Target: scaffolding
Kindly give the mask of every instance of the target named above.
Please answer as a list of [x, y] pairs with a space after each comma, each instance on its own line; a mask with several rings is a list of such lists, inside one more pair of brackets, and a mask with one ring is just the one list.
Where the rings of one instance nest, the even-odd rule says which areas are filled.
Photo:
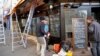
[[31, 23], [34, 12], [34, 8], [35, 10], [34, 5], [32, 5], [30, 9], [30, 10], [26, 24], [24, 30], [23, 34], [24, 40], [24, 42], [27, 46], [27, 39], [30, 28]]
[[10, 28], [11, 32], [12, 42], [12, 50], [13, 52], [15, 48], [22, 46], [25, 48], [28, 46], [26, 46], [27, 44], [27, 39], [30, 27], [33, 15], [34, 11], [34, 6], [32, 5], [30, 9], [30, 10], [27, 21], [25, 26], [24, 31], [22, 34], [21, 31], [18, 20], [17, 14], [15, 12], [14, 14], [16, 17], [15, 21], [13, 21], [13, 17], [12, 16], [13, 14], [10, 15], [10, 23], [11, 25], [10, 26], [11, 30]]
[[[12, 51], [14, 51], [14, 49], [21, 46], [25, 47], [25, 45], [21, 31], [18, 21], [17, 15], [18, 14], [14, 13], [16, 17], [14, 21], [13, 22], [12, 13], [10, 16], [10, 25], [11, 23], [10, 27], [11, 33], [12, 45]], [[22, 44], [21, 42], [22, 40]]]

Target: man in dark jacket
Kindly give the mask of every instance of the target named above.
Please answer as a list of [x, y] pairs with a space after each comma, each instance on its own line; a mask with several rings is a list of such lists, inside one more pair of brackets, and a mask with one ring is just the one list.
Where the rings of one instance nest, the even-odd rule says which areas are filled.
[[92, 18], [94, 17], [91, 17], [87, 19], [87, 23], [89, 24], [88, 29], [91, 34], [91, 37], [90, 37], [92, 49], [91, 48], [93, 56], [100, 56], [100, 24], [96, 21]]
[[46, 29], [49, 28], [44, 26], [47, 25], [47, 21], [44, 19], [46, 18], [40, 17], [40, 21], [37, 25], [36, 30], [37, 40], [38, 38], [37, 49], [38, 53], [36, 53], [42, 56], [45, 56], [46, 46], [46, 42], [45, 38], [48, 34], [48, 30], [45, 30], [46, 27]]

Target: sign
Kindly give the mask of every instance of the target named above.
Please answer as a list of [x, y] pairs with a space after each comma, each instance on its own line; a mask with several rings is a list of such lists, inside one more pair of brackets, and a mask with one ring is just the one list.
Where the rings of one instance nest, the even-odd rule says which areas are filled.
[[72, 25], [73, 33], [74, 38], [73, 36], [74, 40], [74, 48], [86, 48], [87, 43], [86, 38], [87, 40], [87, 29], [86, 31], [87, 27], [86, 29], [86, 23], [85, 19], [81, 18], [74, 18], [72, 19], [72, 23], [73, 27]]

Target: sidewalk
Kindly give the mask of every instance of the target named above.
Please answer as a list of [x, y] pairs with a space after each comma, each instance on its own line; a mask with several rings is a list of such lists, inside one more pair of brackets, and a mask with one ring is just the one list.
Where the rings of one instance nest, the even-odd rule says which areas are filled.
[[[36, 42], [35, 44], [36, 40], [35, 37], [31, 36], [29, 36], [28, 41], [28, 43], [27, 48], [23, 48], [23, 47], [16, 48], [14, 52], [11, 51], [11, 38], [8, 33], [10, 32], [6, 32], [6, 39], [7, 43], [6, 41], [7, 44], [6, 45], [0, 44], [0, 56], [37, 56], [36, 53]], [[87, 50], [88, 51], [83, 52], [79, 50], [75, 51], [74, 52], [74, 56], [91, 56], [91, 52]], [[48, 51], [46, 51], [46, 56], [52, 56], [53, 53]]]
[[32, 41], [34, 40], [29, 40], [28, 43], [27, 48], [21, 47], [16, 48], [14, 52], [10, 51], [12, 50], [11, 47], [11, 37], [9, 35], [10, 32], [8, 31], [4, 32], [6, 33], [6, 45], [0, 44], [0, 56], [35, 56], [36, 54], [36, 50], [35, 52], [36, 48], [36, 44]]
[[89, 50], [77, 50], [75, 51], [74, 52], [74, 56], [92, 56], [91, 53], [91, 51]]

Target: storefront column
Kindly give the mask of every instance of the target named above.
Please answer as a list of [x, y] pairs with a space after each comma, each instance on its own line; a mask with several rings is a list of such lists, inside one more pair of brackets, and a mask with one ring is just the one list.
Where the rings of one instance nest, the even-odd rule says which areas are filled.
[[63, 11], [64, 7], [63, 9], [63, 3], [61, 3], [60, 6], [60, 33], [61, 41], [64, 41], [65, 39], [65, 21], [64, 10]]

